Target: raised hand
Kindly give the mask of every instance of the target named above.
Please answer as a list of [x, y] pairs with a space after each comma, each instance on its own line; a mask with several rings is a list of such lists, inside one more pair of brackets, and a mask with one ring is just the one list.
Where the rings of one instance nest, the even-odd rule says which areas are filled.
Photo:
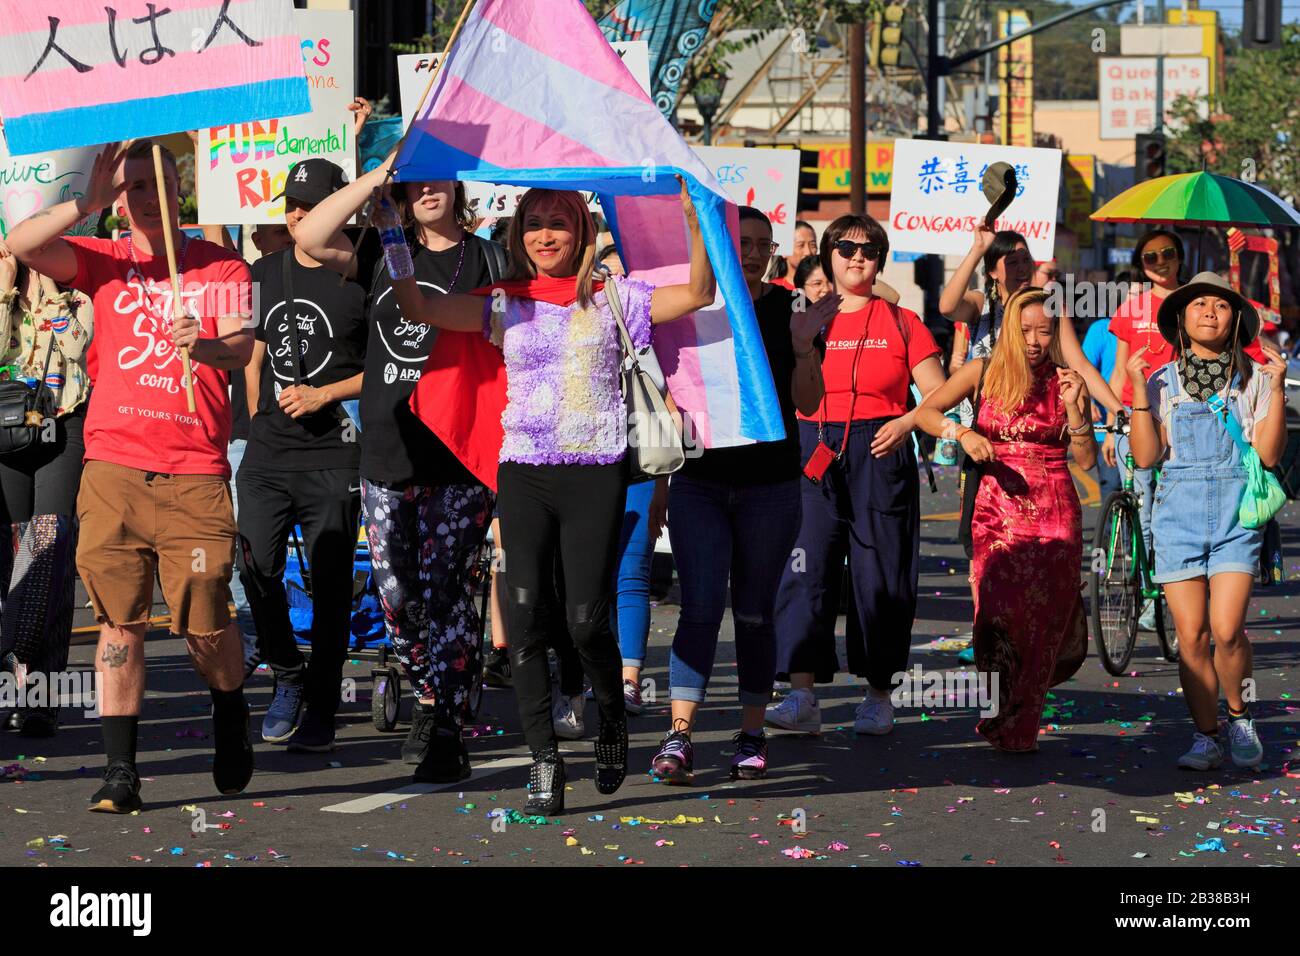
[[1077, 405], [1083, 388], [1082, 377], [1076, 372], [1067, 368], [1059, 368], [1057, 372], [1062, 399], [1068, 405]]
[[[838, 293], [830, 292], [817, 302], [793, 311], [790, 326], [793, 345], [797, 352], [805, 352], [811, 348], [816, 337], [834, 317], [843, 299]], [[801, 291], [796, 296], [796, 302], [803, 301], [806, 305], [806, 298]]]
[[1259, 370], [1269, 378], [1272, 391], [1278, 395], [1283, 394], [1285, 389], [1285, 381], [1288, 369], [1287, 362], [1281, 354], [1268, 346], [1261, 346], [1269, 362]]
[[125, 181], [114, 184], [114, 180], [118, 167], [123, 162], [127, 147], [125, 143], [107, 144], [96, 157], [82, 197], [77, 200], [78, 211], [84, 215], [102, 210], [110, 206], [125, 191]]
[[1146, 370], [1150, 368], [1150, 363], [1143, 358], [1147, 350], [1147, 346], [1142, 346], [1133, 353], [1126, 364], [1125, 369], [1134, 388], [1135, 394], [1144, 391], [1146, 379]]

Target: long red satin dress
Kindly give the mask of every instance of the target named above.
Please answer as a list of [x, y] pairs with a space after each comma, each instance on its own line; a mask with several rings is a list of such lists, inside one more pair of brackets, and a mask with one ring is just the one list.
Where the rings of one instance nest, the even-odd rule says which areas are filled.
[[991, 399], [982, 400], [975, 430], [992, 442], [997, 459], [985, 465], [973, 508], [971, 580], [977, 585], [974, 636], [976, 665], [981, 674], [997, 674], [997, 715], [980, 720], [976, 730], [998, 749], [1020, 752], [1036, 750], [1047, 689], [1073, 676], [1086, 656], [1086, 633], [1080, 582], [1082, 544], [1081, 505], [1067, 464], [1066, 412], [1054, 366], [1047, 360], [1036, 369], [1028, 397], [1009, 413]]

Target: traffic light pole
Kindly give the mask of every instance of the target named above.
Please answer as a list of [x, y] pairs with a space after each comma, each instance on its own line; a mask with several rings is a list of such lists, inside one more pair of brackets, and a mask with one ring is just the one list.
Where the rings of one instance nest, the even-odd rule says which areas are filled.
[[1152, 131], [1158, 133], [1162, 131], [1164, 126], [1164, 82], [1165, 78], [1164, 69], [1165, 60], [1164, 53], [1164, 25], [1167, 18], [1166, 15], [1165, 0], [1158, 0], [1158, 21], [1161, 31], [1160, 51], [1156, 58], [1156, 92], [1155, 96], [1156, 104], [1154, 123]]
[[[942, 121], [939, 99], [939, 87], [943, 77], [950, 75], [957, 68], [1023, 38], [1050, 28], [1062, 22], [1096, 10], [1128, 3], [1133, 0], [1100, 0], [1055, 16], [1010, 36], [999, 39], [952, 58], [942, 55], [939, 50], [940, 0], [927, 0], [927, 17], [929, 22], [926, 73], [927, 113], [927, 138], [939, 138], [942, 133]], [[1160, 0], [1161, 17], [1163, 17], [1164, 0]]]

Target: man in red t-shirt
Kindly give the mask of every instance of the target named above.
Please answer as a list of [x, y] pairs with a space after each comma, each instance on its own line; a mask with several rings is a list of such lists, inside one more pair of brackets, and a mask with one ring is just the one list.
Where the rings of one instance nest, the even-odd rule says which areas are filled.
[[[173, 295], [164, 243], [165, 223], [179, 237], [176, 158], [163, 149], [167, 210], [160, 204], [150, 141], [141, 139], [128, 147], [112, 144], [97, 158], [82, 198], [50, 208], [17, 226], [8, 240], [15, 255], [31, 268], [89, 294], [94, 304], [97, 369], [85, 425], [86, 462], [77, 507], [80, 530], [77, 565], [101, 626], [96, 661], [103, 682], [100, 703], [107, 764], [103, 787], [92, 797], [91, 811], [127, 813], [140, 808], [135, 739], [145, 684], [144, 646], [156, 570], [171, 614], [171, 633], [185, 637], [193, 662], [211, 689], [215, 734], [214, 781], [223, 794], [241, 793], [253, 773], [240, 637], [228, 611], [235, 535], [226, 450], [232, 425], [227, 371], [248, 364], [253, 344], [250, 272], [240, 257], [210, 242], [182, 239], [176, 247], [183, 316], [173, 319]], [[127, 218], [131, 234], [119, 241], [61, 236], [75, 222], [110, 205]], [[188, 412], [180, 349], [190, 349], [196, 411]]]

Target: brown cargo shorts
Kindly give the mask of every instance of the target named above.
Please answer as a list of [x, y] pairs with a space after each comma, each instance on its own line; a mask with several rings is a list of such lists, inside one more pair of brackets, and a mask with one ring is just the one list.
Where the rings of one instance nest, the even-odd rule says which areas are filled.
[[228, 481], [216, 475], [162, 475], [93, 459], [85, 464], [77, 504], [80, 527], [76, 563], [99, 621], [117, 627], [148, 623], [156, 570], [171, 616], [172, 634], [214, 638], [228, 626], [236, 526]]

